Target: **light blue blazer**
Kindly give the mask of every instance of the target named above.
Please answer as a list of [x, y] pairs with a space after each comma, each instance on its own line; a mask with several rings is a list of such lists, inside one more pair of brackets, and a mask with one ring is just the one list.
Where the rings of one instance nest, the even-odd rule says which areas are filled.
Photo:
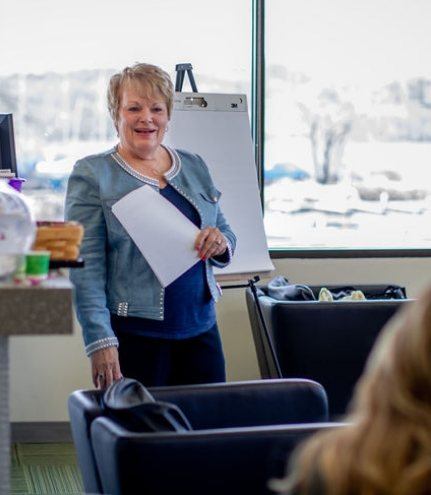
[[[66, 219], [81, 222], [85, 230], [81, 251], [85, 264], [84, 268], [71, 270], [70, 277], [75, 286], [75, 297], [78, 319], [82, 327], [86, 352], [89, 356], [98, 349], [119, 345], [110, 323], [110, 314], [164, 320], [164, 290], [151, 268], [131, 238], [111, 210], [113, 204], [135, 189], [146, 184], [158, 189], [158, 181], [140, 175], [125, 163], [115, 148], [102, 153], [86, 157], [76, 163], [68, 181], [66, 200]], [[206, 165], [200, 156], [185, 151], [166, 148], [171, 155], [172, 166], [165, 176], [169, 184], [194, 205], [200, 216], [201, 228], [218, 227], [227, 240], [228, 249], [224, 255], [206, 260], [206, 277], [212, 297], [216, 302], [220, 295], [220, 288], [213, 275], [213, 266], [224, 267], [231, 261], [236, 243], [236, 238], [220, 210], [219, 203], [220, 193], [214, 185]]]

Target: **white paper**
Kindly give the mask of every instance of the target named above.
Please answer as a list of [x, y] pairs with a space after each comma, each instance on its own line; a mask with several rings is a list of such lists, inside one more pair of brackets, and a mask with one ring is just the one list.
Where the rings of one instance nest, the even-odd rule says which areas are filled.
[[167, 286], [199, 261], [198, 253], [193, 246], [200, 230], [171, 203], [150, 186], [145, 185], [128, 194], [112, 206], [112, 211], [131, 237], [153, 270], [163, 287]]

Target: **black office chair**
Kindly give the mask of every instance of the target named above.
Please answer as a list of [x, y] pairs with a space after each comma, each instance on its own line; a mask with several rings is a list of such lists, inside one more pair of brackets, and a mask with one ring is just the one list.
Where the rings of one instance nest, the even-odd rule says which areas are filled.
[[[206, 437], [222, 439], [232, 434], [236, 438], [245, 439], [240, 450], [235, 454], [236, 441], [231, 443], [232, 452], [224, 443], [222, 449], [226, 458], [246, 455], [242, 449], [246, 449], [247, 455], [262, 455], [255, 452], [253, 428], [269, 429], [266, 433], [258, 433], [257, 438], [265, 438], [268, 433], [266, 450], [270, 449], [273, 443], [276, 449], [277, 431], [281, 425], [296, 423], [313, 423], [326, 422], [328, 418], [326, 393], [321, 385], [308, 380], [265, 380], [257, 381], [153, 388], [149, 390], [157, 400], [173, 403], [179, 407], [190, 422], [195, 431], [190, 431], [190, 443], [197, 442]], [[126, 452], [120, 455], [117, 447], [124, 444], [122, 439], [117, 441], [117, 434], [128, 436], [128, 432], [111, 420], [100, 423], [96, 433], [92, 432], [92, 425], [99, 418], [106, 416], [102, 404], [102, 392], [95, 390], [83, 390], [72, 393], [69, 399], [69, 413], [71, 421], [72, 432], [86, 493], [111, 493], [112, 482], [116, 487], [129, 483], [123, 477], [123, 473], [127, 471], [125, 467], [110, 474], [105, 470], [105, 452], [110, 452], [110, 467], [114, 464], [120, 466], [127, 465], [129, 459], [132, 468], [140, 465], [140, 470], [136, 471], [134, 479], [144, 472], [137, 459], [132, 460]], [[159, 451], [157, 446], [151, 461], [147, 459], [147, 453], [151, 451], [150, 445], [162, 443], [169, 438], [175, 443], [171, 454], [177, 453], [178, 457], [187, 459], [188, 451], [183, 449], [186, 444], [177, 441], [175, 436], [167, 437], [165, 432], [157, 434], [145, 434], [139, 441], [146, 439], [142, 445], [146, 453], [144, 457], [150, 465], [160, 461], [160, 466], [154, 466], [155, 472], [163, 469], [163, 457], [157, 458]], [[111, 445], [116, 445], [115, 450], [100, 448], [110, 435], [113, 440]], [[198, 450], [203, 462], [206, 457], [206, 444], [201, 444]], [[94, 438], [99, 438], [98, 443], [98, 462], [96, 463]], [[184, 476], [192, 474], [191, 466]], [[110, 475], [117, 477], [112, 481]]]
[[[246, 299], [260, 371], [263, 378], [279, 378], [279, 369], [283, 378], [309, 378], [322, 384], [328, 395], [330, 417], [335, 418], [343, 415], [352, 396], [355, 385], [363, 371], [365, 363], [372, 347], [383, 326], [408, 299], [372, 299], [363, 301], [339, 302], [298, 301], [278, 300], [268, 296], [267, 286], [261, 286], [258, 299], [270, 341], [273, 345], [273, 354], [259, 316], [257, 305], [250, 288], [246, 289]], [[360, 286], [355, 287], [372, 297], [383, 292], [386, 285]], [[317, 299], [320, 286], [310, 286]], [[332, 291], [336, 291], [340, 286], [325, 286]], [[400, 288], [402, 297], [405, 292]]]

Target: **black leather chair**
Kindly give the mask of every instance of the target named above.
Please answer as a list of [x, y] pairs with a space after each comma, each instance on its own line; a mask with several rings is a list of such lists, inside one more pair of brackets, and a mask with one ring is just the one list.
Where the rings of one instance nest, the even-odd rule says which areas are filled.
[[[267, 286], [260, 286], [259, 302], [268, 332], [274, 348], [276, 358], [283, 377], [307, 378], [317, 381], [323, 385], [328, 395], [330, 417], [334, 419], [343, 415], [350, 400], [356, 383], [362, 373], [369, 353], [381, 329], [407, 299], [372, 299], [364, 301], [341, 302], [295, 301], [276, 300], [267, 295]], [[258, 315], [256, 303], [250, 288], [246, 292], [246, 299], [260, 371], [263, 378], [280, 377], [262, 325]], [[382, 292], [386, 285], [375, 285], [367, 286], [359, 285], [355, 287], [372, 296]], [[310, 286], [317, 298], [321, 286]], [[339, 286], [326, 285], [332, 291], [337, 291]]]
[[297, 445], [310, 435], [319, 431], [340, 426], [335, 423], [316, 423], [305, 425], [269, 426], [200, 430], [183, 433], [140, 433], [130, 432], [109, 418], [101, 417], [94, 421], [91, 427], [91, 436], [104, 493], [115, 495], [171, 495], [176, 493], [191, 495], [274, 495], [268, 488], [268, 479], [281, 477], [284, 473], [288, 457]]
[[[276, 449], [277, 430], [284, 424], [326, 422], [328, 418], [327, 399], [323, 386], [308, 380], [283, 380], [256, 381], [155, 388], [149, 389], [156, 399], [176, 404], [184, 413], [194, 429], [190, 434], [190, 444], [199, 444], [187, 463], [189, 445], [174, 440], [183, 434], [162, 433], [158, 434], [140, 434], [150, 442], [144, 442], [145, 458], [154, 471], [163, 473], [162, 477], [170, 476], [170, 471], [164, 469], [163, 457], [157, 457], [159, 450], [154, 450], [154, 457], [147, 458], [151, 445], [162, 445], [165, 438], [174, 441], [172, 453], [176, 452], [180, 463], [189, 464], [190, 469], [180, 476], [192, 477], [192, 460], [197, 453], [208, 462], [220, 462], [220, 457], [252, 456], [260, 442], [254, 443], [254, 428], [259, 438], [267, 438], [259, 429], [269, 429], [266, 444], [267, 451], [272, 445]], [[71, 394], [68, 405], [73, 437], [86, 493], [111, 493], [112, 486], [119, 487], [130, 486], [123, 475], [129, 462], [132, 467], [140, 465], [137, 458], [128, 456], [127, 449], [122, 450], [123, 440], [117, 440], [117, 433], [128, 437], [129, 433], [111, 420], [99, 422], [99, 427], [92, 434], [90, 426], [105, 414], [101, 404], [102, 392], [95, 390], [81, 390]], [[237, 443], [233, 441], [230, 445], [222, 442], [211, 459], [206, 457], [206, 438], [222, 438], [231, 434], [238, 435], [244, 442], [242, 447], [235, 453]], [[106, 438], [113, 438], [115, 448], [106, 450], [111, 457], [108, 471], [104, 448], [97, 447], [97, 464], [95, 455], [96, 445], [105, 445]], [[136, 480], [142, 470], [134, 474], [128, 473]], [[148, 493], [136, 491], [131, 493]]]

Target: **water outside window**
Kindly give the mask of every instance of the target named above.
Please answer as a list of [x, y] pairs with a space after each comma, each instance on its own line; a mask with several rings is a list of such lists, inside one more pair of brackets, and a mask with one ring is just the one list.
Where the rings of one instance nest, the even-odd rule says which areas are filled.
[[[193, 0], [167, 0], [159, 1], [125, 0], [121, 2], [110, 0], [75, 0], [71, 2], [60, 0], [16, 0], [2, 5], [0, 19], [0, 40], [1, 52], [0, 75], [0, 113], [13, 113], [15, 130], [19, 174], [27, 179], [24, 190], [33, 203], [37, 219], [62, 219], [65, 189], [68, 176], [76, 160], [89, 154], [107, 150], [117, 142], [116, 133], [106, 108], [106, 89], [110, 76], [117, 71], [138, 61], [156, 64], [167, 70], [175, 81], [175, 64], [185, 62], [192, 62], [199, 91], [217, 93], [249, 93], [251, 85], [251, 2], [247, 0], [204, 2]], [[190, 87], [186, 78], [182, 90], [189, 91]]]
[[431, 42], [431, 2], [424, 0], [272, 0], [266, 2], [266, 119], [265, 142], [265, 225], [270, 247], [303, 248], [431, 248], [431, 65], [428, 53]]

